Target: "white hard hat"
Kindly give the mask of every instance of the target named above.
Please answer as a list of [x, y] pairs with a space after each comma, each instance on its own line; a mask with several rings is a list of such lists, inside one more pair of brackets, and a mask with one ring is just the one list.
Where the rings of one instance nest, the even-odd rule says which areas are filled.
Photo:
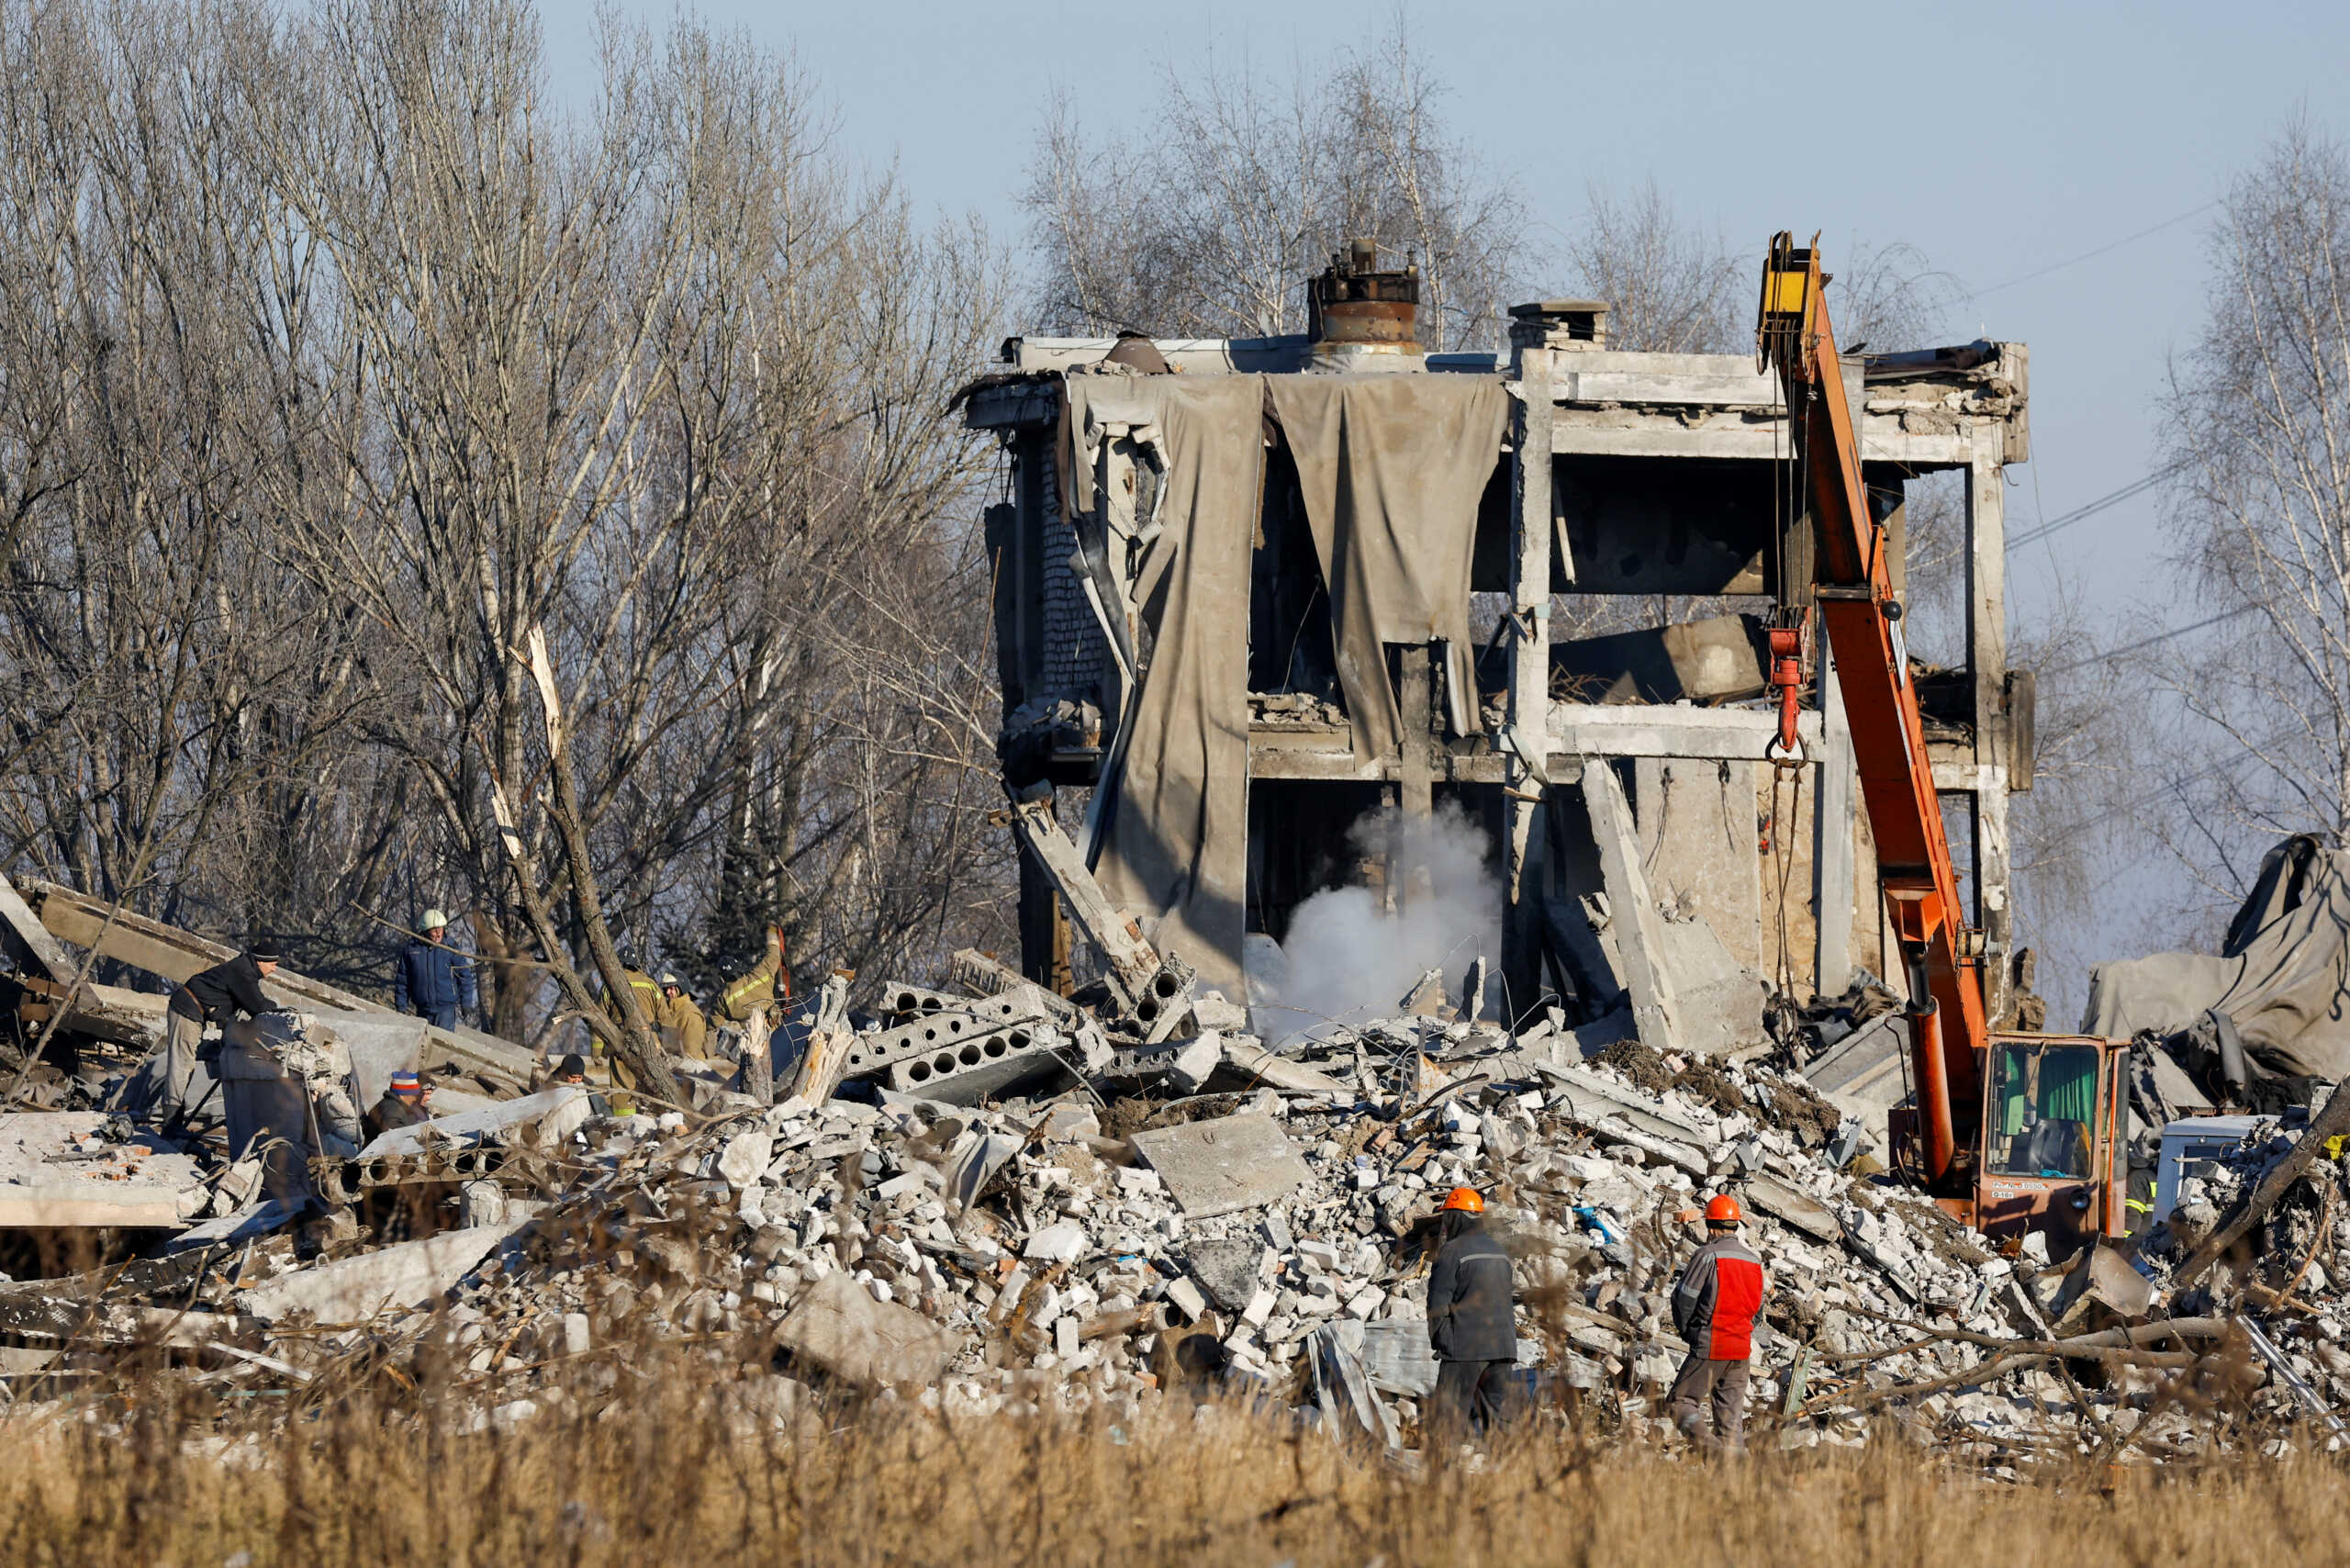
[[427, 910], [422, 916], [421, 928], [425, 930], [444, 927], [449, 924], [448, 916], [441, 910], [435, 908]]

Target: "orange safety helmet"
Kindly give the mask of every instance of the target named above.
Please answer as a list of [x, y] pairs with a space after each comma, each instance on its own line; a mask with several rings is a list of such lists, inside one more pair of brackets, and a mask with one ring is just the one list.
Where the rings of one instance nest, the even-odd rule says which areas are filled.
[[1455, 1211], [1482, 1215], [1485, 1206], [1481, 1195], [1474, 1188], [1460, 1186], [1451, 1190], [1443, 1206], [1444, 1211]]
[[1720, 1193], [1708, 1200], [1704, 1211], [1706, 1222], [1710, 1226], [1736, 1225], [1742, 1220], [1742, 1213], [1735, 1198], [1727, 1193]]

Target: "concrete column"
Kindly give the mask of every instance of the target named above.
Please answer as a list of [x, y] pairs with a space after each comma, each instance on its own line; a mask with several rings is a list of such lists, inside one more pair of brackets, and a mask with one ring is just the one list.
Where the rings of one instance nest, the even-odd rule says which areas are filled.
[[1855, 877], [1856, 775], [1850, 727], [1832, 659], [1823, 639], [1818, 676], [1818, 700], [1823, 717], [1824, 738], [1815, 778], [1814, 871], [1813, 902], [1816, 920], [1815, 989], [1822, 994], [1839, 994], [1849, 985], [1853, 964], [1852, 949]]
[[[1547, 755], [1550, 700], [1550, 616], [1552, 562], [1552, 351], [1529, 347], [1519, 352], [1515, 426], [1515, 508], [1511, 588], [1514, 643], [1507, 701], [1507, 722], [1528, 756], [1538, 758]], [[1505, 946], [1503, 973], [1512, 1006], [1521, 1010], [1533, 1006], [1541, 991], [1543, 871], [1529, 855], [1534, 818], [1545, 785], [1533, 767], [1515, 745], [1507, 747]]]
[[1966, 476], [1967, 529], [1968, 655], [1974, 681], [1975, 774], [1970, 810], [1976, 828], [1973, 922], [1985, 932], [1984, 1002], [1986, 1017], [1998, 1018], [2007, 1011], [2012, 935], [2006, 799], [2008, 730], [2005, 691], [2007, 671], [2004, 608], [2004, 448], [2001, 426], [1983, 422], [1973, 427], [1973, 459]]

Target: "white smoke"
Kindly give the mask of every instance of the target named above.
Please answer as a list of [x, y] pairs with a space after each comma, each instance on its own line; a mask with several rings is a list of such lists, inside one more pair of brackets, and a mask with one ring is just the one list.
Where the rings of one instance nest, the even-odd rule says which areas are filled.
[[1487, 837], [1449, 803], [1429, 817], [1407, 816], [1391, 808], [1361, 818], [1348, 834], [1363, 858], [1386, 860], [1396, 909], [1389, 913], [1387, 891], [1353, 886], [1317, 892], [1296, 910], [1281, 946], [1281, 973], [1266, 975], [1270, 1004], [1256, 1010], [1257, 1027], [1273, 1042], [1333, 1020], [1351, 1024], [1396, 1014], [1400, 1002], [1431, 968], [1444, 971], [1449, 998], [1457, 1002], [1470, 966], [1480, 956], [1499, 964], [1502, 890], [1486, 866]]

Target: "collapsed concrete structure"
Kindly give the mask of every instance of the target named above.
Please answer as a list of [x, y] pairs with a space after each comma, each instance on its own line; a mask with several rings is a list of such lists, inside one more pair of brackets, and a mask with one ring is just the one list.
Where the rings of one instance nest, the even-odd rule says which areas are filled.
[[[1552, 1000], [1585, 1022], [1629, 1006], [1651, 1045], [1729, 1050], [1761, 1041], [1759, 975], [1828, 996], [1894, 969], [1832, 665], [1824, 658], [1803, 724], [1802, 823], [1774, 821], [1758, 610], [1810, 596], [1811, 527], [1785, 489], [1787, 439], [1778, 384], [1746, 357], [1627, 353], [1607, 348], [1605, 305], [1559, 300], [1517, 308], [1507, 354], [1426, 354], [1344, 315], [1416, 295], [1412, 273], [1381, 273], [1361, 247], [1314, 281], [1316, 330], [1305, 337], [1222, 341], [1009, 340], [1002, 369], [967, 391], [966, 419], [1000, 435], [1011, 460], [1009, 498], [990, 510], [1006, 784], [1016, 792], [1091, 789], [1080, 846], [1109, 896], [1230, 999], [1248, 994], [1248, 955], [1321, 889], [1382, 879], [1348, 830], [1384, 806], [1411, 818], [1451, 802], [1486, 832], [1505, 903], [1493, 1010], [1527, 1017]], [[2005, 662], [2002, 472], [2030, 455], [2026, 348], [1982, 341], [1928, 353], [1847, 356], [1871, 491], [1899, 553], [1908, 481], [1953, 470], [1965, 476], [1967, 665], [1924, 681], [1937, 786], [1964, 801], [1989, 1015], [2013, 1019], [2006, 798], [2032, 778], [2032, 680]], [[1682, 596], [1730, 612], [1579, 642], [1552, 635], [1561, 596]], [[1029, 856], [1021, 886], [1024, 972], [1065, 991], [1069, 935], [1058, 880]], [[1750, 1001], [1726, 1034], [1684, 994], [1743, 978]]]
[[[2266, 1434], [2315, 1416], [2314, 1446], [2344, 1441], [2332, 1407], [2350, 1394], [2333, 1249], [2350, 1240], [2335, 1112], [2207, 1128], [2131, 1263], [2106, 1242], [2053, 1258], [2040, 1234], [2001, 1249], [1864, 1160], [1867, 1107], [1886, 1103], [1881, 1056], [1847, 1060], [1894, 1016], [1892, 994], [1871, 985], [1805, 1009], [1798, 1027], [1830, 1099], [1785, 1065], [1666, 1050], [1574, 1024], [1562, 1005], [1509, 1025], [1480, 1015], [1483, 987], [1405, 979], [1404, 1013], [1298, 1035], [1277, 1051], [1105, 895], [1034, 793], [1014, 809], [1023, 845], [1055, 878], [1103, 974], [1080, 1003], [966, 951], [940, 988], [895, 981], [859, 1010], [836, 975], [768, 1033], [755, 1021], [734, 1061], [680, 1063], [690, 1107], [631, 1109], [602, 1082], [522, 1092], [505, 1042], [467, 1044], [469, 1067], [381, 1011], [305, 1008], [317, 1030], [352, 1032], [353, 1068], [428, 1063], [442, 1114], [309, 1168], [329, 1215], [263, 1192], [258, 1157], [232, 1160], [216, 1128], [141, 1129], [86, 1108], [0, 1115], [0, 1240], [21, 1280], [0, 1282], [0, 1385], [35, 1409], [119, 1368], [251, 1390], [462, 1366], [461, 1417], [509, 1424], [588, 1391], [612, 1396], [646, 1347], [728, 1342], [760, 1408], [789, 1419], [819, 1391], [885, 1389], [946, 1411], [1024, 1413], [1220, 1397], [1382, 1450], [1405, 1448], [1424, 1427], [1434, 1375], [1423, 1304], [1439, 1202], [1454, 1184], [1480, 1187], [1517, 1276], [1520, 1376], [1542, 1408], [1662, 1439], [1662, 1397], [1679, 1359], [1666, 1302], [1707, 1193], [1735, 1193], [1774, 1279], [1754, 1387], [1771, 1441], [1787, 1447], [1868, 1441], [1880, 1409], [2000, 1473], [2024, 1461], [2126, 1445], [2158, 1457], [2235, 1447], [2240, 1429], [2204, 1415], [2212, 1393]], [[49, 1088], [99, 1105], [145, 1047], [113, 1039], [129, 1004], [86, 1005], [21, 966], [78, 971], [59, 934], [89, 902], [46, 886], [8, 913], [18, 1013], [64, 1005], [75, 1070]], [[197, 939], [148, 922], [146, 963], [183, 963]], [[104, 948], [124, 913], [99, 905], [73, 945]], [[26, 1240], [64, 1232], [86, 1245], [22, 1265]], [[280, 993], [318, 1002], [315, 982], [280, 971]], [[2057, 1404], [2082, 1413], [2076, 1430], [2048, 1429]]]

